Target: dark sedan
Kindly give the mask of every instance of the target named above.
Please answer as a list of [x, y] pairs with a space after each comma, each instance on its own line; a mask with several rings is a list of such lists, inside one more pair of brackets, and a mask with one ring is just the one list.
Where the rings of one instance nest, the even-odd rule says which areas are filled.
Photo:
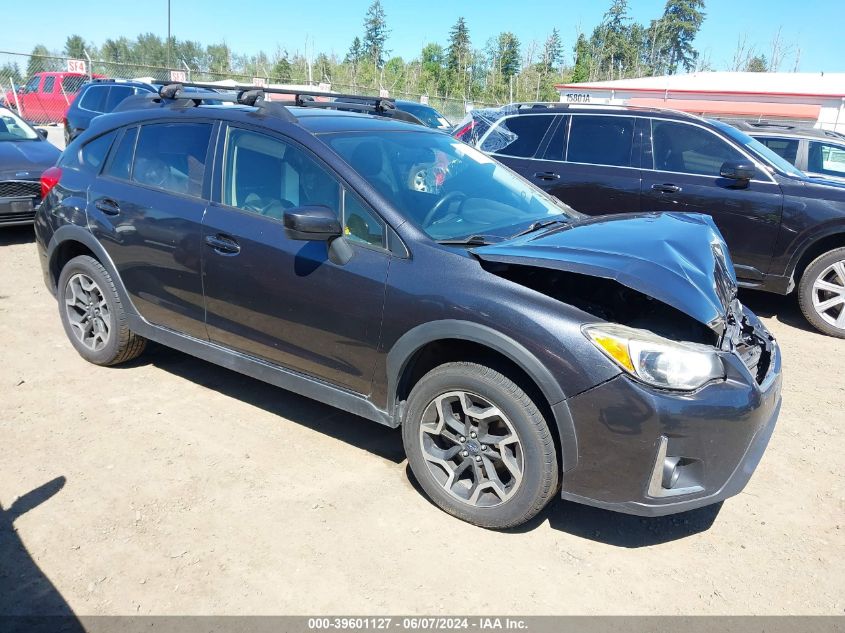
[[36, 130], [8, 109], [0, 108], [0, 226], [18, 225], [32, 223], [35, 210], [41, 199], [41, 186], [39, 180], [45, 170], [54, 165], [60, 155], [60, 151], [46, 140], [46, 132]]

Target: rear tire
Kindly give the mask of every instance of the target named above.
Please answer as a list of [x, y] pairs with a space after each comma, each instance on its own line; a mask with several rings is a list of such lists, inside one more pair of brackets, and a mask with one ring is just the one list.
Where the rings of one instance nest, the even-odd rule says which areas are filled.
[[412, 472], [423, 489], [434, 503], [453, 516], [482, 527], [501, 529], [521, 525], [541, 511], [558, 489], [559, 471], [555, 445], [547, 423], [534, 401], [514, 382], [494, 369], [476, 363], [454, 362], [436, 367], [420, 379], [408, 397], [406, 418], [403, 425], [403, 442]]
[[798, 292], [799, 305], [805, 317], [819, 331], [834, 337], [845, 338], [845, 247], [835, 249], [823, 254], [810, 263], [804, 272], [799, 283]]
[[88, 256], [79, 256], [70, 260], [61, 271], [57, 288], [57, 295], [60, 317], [67, 336], [73, 346], [84, 359], [94, 364], [106, 366], [115, 365], [134, 359], [143, 352], [147, 341], [129, 329], [125, 312], [114, 284], [107, 270], [95, 258]]

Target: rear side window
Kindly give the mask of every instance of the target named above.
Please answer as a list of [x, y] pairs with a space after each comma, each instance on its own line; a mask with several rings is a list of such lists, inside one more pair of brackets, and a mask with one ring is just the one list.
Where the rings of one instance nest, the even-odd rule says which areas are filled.
[[105, 112], [105, 103], [108, 91], [108, 86], [95, 85], [89, 87], [83, 94], [79, 104], [80, 108], [99, 113]]
[[62, 87], [65, 93], [70, 94], [76, 93], [87, 79], [85, 76], [67, 76], [62, 79]]
[[485, 152], [517, 157], [533, 157], [537, 152], [544, 137], [555, 117], [551, 115], [524, 115], [506, 118], [487, 135], [480, 149]]
[[131, 171], [132, 160], [134, 152], [138, 129], [135, 127], [125, 131], [115, 150], [112, 154], [108, 164], [104, 172], [106, 175], [125, 180], [129, 179]]
[[572, 115], [566, 161], [572, 162], [614, 166], [631, 166], [631, 160], [635, 119], [632, 117]]
[[205, 165], [211, 131], [211, 124], [197, 123], [165, 123], [145, 125], [141, 128], [136, 147], [132, 171], [132, 180], [138, 183], [175, 193], [197, 197], [201, 196]]
[[653, 159], [655, 170], [719, 177], [722, 164], [728, 161], [748, 162], [744, 156], [724, 139], [705, 129], [689, 124], [660, 120], [652, 120]]
[[815, 141], [809, 142], [808, 165], [808, 171], [821, 174], [840, 177], [845, 177], [845, 146], [833, 145], [827, 143]]
[[756, 139], [780, 156], [789, 162], [794, 165], [796, 162], [799, 143], [799, 139], [791, 139], [767, 137], [759, 137]]
[[95, 138], [83, 146], [80, 151], [81, 166], [84, 170], [98, 173], [105, 160], [109, 150], [117, 134], [116, 130]]
[[104, 106], [104, 112], [111, 112], [126, 98], [134, 94], [134, 88], [127, 86], [112, 86], [109, 90]]
[[55, 80], [55, 76], [49, 76], [45, 78], [42, 92], [47, 93], [52, 93], [54, 89]]

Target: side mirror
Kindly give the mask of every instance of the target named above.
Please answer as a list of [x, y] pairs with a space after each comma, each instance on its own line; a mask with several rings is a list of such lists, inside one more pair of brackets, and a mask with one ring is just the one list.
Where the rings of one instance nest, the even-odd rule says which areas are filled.
[[724, 178], [739, 181], [750, 181], [754, 176], [756, 171], [754, 165], [748, 162], [730, 161], [725, 161], [720, 168], [720, 175]]
[[340, 222], [337, 217], [337, 213], [328, 207], [321, 205], [304, 206], [284, 211], [283, 221], [288, 237], [293, 240], [312, 241], [328, 241], [342, 236], [343, 232]]
[[36, 131], [39, 137], [43, 140], [47, 140], [48, 136], [48, 131], [42, 128], [36, 128]]

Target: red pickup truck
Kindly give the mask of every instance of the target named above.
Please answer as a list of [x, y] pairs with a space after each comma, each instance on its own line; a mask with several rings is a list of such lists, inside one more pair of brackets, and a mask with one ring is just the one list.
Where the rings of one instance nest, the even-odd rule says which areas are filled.
[[[9, 91], [4, 95], [7, 106], [14, 109], [20, 108], [19, 115], [27, 121], [39, 123], [57, 123], [61, 122], [67, 110], [83, 83], [88, 80], [88, 75], [79, 73], [63, 72], [40, 72], [32, 75], [25, 85], [18, 88], [17, 101], [13, 92]], [[103, 77], [96, 74], [92, 77]]]

